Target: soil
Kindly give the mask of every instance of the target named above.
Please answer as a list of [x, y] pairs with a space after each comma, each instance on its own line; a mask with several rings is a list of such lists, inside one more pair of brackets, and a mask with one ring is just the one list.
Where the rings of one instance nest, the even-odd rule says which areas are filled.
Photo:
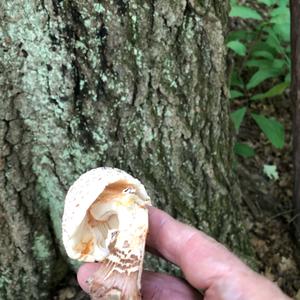
[[[246, 217], [246, 225], [250, 235], [252, 245], [259, 263], [259, 272], [278, 284], [284, 292], [295, 299], [300, 300], [300, 248], [296, 246], [296, 240], [293, 235], [294, 230], [293, 223], [295, 216], [292, 205], [293, 187], [292, 142], [291, 132], [292, 124], [291, 109], [292, 105], [287, 93], [284, 97], [261, 102], [252, 103], [249, 108], [251, 112], [257, 112], [269, 117], [274, 117], [284, 125], [286, 137], [285, 147], [282, 149], [275, 149], [261, 131], [249, 117], [240, 129], [238, 140], [246, 142], [254, 148], [256, 152], [256, 157], [248, 159], [239, 159], [238, 170], [241, 179], [241, 185], [243, 192], [243, 211]], [[266, 165], [276, 165], [279, 177], [276, 181], [267, 177], [263, 171], [263, 167]]]

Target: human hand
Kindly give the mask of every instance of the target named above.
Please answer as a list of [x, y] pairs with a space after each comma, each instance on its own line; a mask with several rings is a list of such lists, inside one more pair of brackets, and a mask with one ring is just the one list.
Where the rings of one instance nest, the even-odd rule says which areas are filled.
[[[159, 255], [179, 266], [183, 272], [186, 280], [181, 279], [164, 274], [144, 271], [142, 278], [142, 293], [143, 299], [162, 299], [183, 300], [202, 299], [201, 295], [196, 289], [203, 290], [203, 300], [288, 300], [290, 298], [283, 294], [277, 286], [265, 278], [254, 272], [233, 254], [222, 245], [203, 233], [190, 226], [184, 224], [177, 221], [167, 214], [157, 208], [149, 207], [149, 234], [147, 240], [147, 245], [150, 251]], [[81, 266], [78, 272], [78, 281], [81, 287], [88, 293], [89, 288], [86, 282], [89, 277], [100, 268], [98, 264], [88, 263]]]

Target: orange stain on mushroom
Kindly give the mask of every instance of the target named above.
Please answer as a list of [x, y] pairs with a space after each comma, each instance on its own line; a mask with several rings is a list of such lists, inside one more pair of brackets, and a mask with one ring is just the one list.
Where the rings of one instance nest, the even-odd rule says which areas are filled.
[[81, 242], [76, 248], [76, 250], [80, 252], [80, 258], [82, 258], [90, 253], [93, 248], [94, 244], [93, 240], [92, 239], [86, 242]]
[[97, 199], [96, 201], [107, 202], [112, 200], [113, 199], [124, 196], [123, 195], [123, 190], [125, 190], [127, 188], [133, 188], [132, 184], [131, 184], [126, 181], [121, 180], [106, 186], [106, 188], [105, 189]]

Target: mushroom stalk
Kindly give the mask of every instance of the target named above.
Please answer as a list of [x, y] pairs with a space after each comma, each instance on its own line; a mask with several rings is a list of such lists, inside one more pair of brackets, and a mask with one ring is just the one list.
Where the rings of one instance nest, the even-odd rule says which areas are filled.
[[89, 281], [90, 289], [90, 293], [93, 300], [100, 299], [125, 299], [134, 300], [141, 299], [140, 292], [140, 286], [143, 262], [146, 236], [148, 227], [148, 214], [147, 209], [139, 204], [136, 196], [132, 196], [130, 200], [132, 202], [128, 203], [126, 198], [118, 203], [119, 229], [113, 229], [109, 231], [107, 242], [107, 247], [109, 250], [109, 254], [103, 261], [99, 263], [99, 269], [92, 277]]

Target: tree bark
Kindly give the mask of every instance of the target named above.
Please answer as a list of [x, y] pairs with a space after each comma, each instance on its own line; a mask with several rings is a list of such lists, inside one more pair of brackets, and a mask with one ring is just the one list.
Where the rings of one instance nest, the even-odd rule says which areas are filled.
[[[244, 257], [251, 256], [251, 251], [240, 218], [239, 206], [240, 192], [232, 168], [232, 143], [227, 94], [224, 38], [228, 12], [228, 2], [222, 0], [194, 1], [153, 1], [37, 0], [33, 1], [13, 0], [0, 3], [1, 37], [1, 50], [0, 171], [1, 238], [0, 253], [0, 299], [49, 299], [49, 291], [64, 275], [70, 264], [65, 255], [61, 241], [61, 220], [65, 194], [69, 186], [81, 173], [98, 166], [113, 166], [126, 170], [144, 183], [155, 204], [179, 219], [198, 227], [217, 238]], [[158, 264], [150, 258], [149, 265]]]
[[296, 236], [299, 246], [300, 244], [300, 137], [299, 133], [300, 125], [300, 29], [299, 31], [300, 23], [300, 5], [299, 1], [291, 1], [291, 29], [292, 51], [292, 82], [291, 95], [293, 103], [293, 151], [294, 173], [294, 194], [293, 196], [295, 212], [295, 218], [294, 222], [296, 231]]

